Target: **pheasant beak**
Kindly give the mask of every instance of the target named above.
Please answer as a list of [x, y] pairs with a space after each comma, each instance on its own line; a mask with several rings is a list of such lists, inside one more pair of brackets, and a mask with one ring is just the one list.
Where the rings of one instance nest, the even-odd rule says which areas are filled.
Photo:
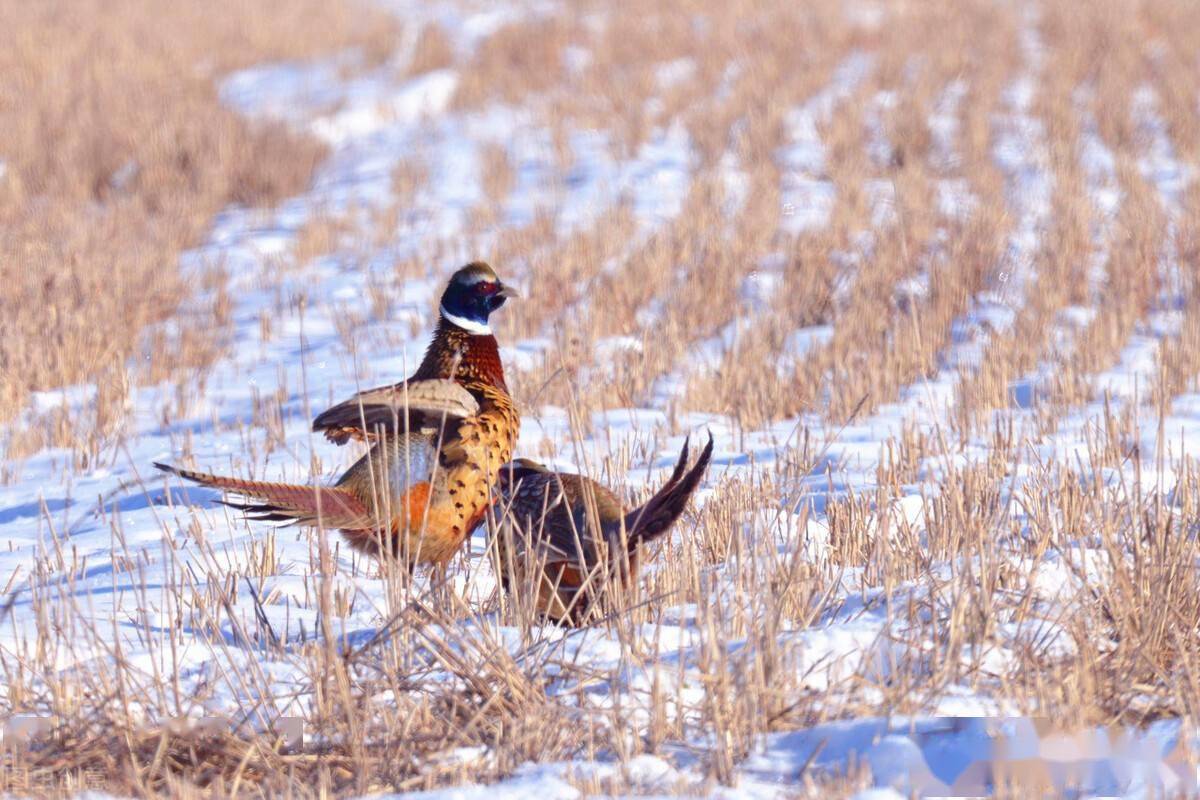
[[496, 296], [501, 298], [512, 299], [521, 299], [521, 294], [516, 289], [509, 285], [505, 284], [501, 284]]

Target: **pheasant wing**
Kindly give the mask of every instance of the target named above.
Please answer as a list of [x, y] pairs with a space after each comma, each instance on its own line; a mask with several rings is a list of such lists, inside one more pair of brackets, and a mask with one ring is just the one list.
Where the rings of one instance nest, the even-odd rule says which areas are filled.
[[399, 432], [423, 430], [440, 431], [444, 426], [475, 415], [479, 412], [479, 403], [469, 391], [455, 381], [445, 378], [402, 382], [397, 384], [365, 390], [323, 412], [313, 421], [313, 431], [324, 433], [329, 440], [340, 445], [352, 439], [360, 440]]

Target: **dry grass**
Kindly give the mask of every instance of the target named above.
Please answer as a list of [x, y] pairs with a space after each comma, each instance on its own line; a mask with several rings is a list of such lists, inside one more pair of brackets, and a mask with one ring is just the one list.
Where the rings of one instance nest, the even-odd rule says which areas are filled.
[[[440, 27], [425, 28], [404, 62], [405, 75], [451, 66], [462, 78], [450, 114], [517, 105], [544, 131], [553, 151], [543, 206], [522, 226], [504, 223], [522, 168], [505, 140], [480, 145], [480, 199], [454, 240], [420, 235], [433, 176], [419, 148], [394, 168], [390, 206], [314, 214], [265, 283], [298, 275], [330, 253], [364, 262], [402, 242], [394, 267], [337, 315], [337, 331], [355, 371], [390, 334], [379, 333], [405, 280], [425, 278], [468, 248], [522, 279], [529, 298], [497, 321], [502, 340], [546, 339], [543, 362], [510, 377], [524, 408], [566, 408], [571, 436], [529, 456], [566, 454], [591, 434], [594, 412], [626, 406], [662, 408], [671, 430], [688, 411], [724, 415], [737, 438], [785, 419], [797, 423], [770, 463], [718, 481], [640, 583], [610, 587], [619, 614], [568, 636], [533, 619], [532, 582], [509, 595], [485, 590], [487, 554], [457, 565], [464, 593], [424, 592], [406, 574], [356, 561], [351, 577], [384, 586], [379, 633], [365, 641], [337, 627], [364, 596], [335, 571], [330, 539], [315, 531], [287, 532], [310, 545], [297, 610], [312, 614], [317, 629], [283, 640], [269, 621], [281, 594], [244, 596], [282, 574], [273, 532], [231, 557], [207, 537], [214, 518], [163, 508], [166, 626], [126, 606], [111, 615], [141, 631], [148, 654], [132, 661], [80, 606], [86, 562], [46, 511], [47, 547], [19, 584], [42, 635], [0, 648], [3, 714], [50, 714], [56, 723], [33, 747], [8, 753], [0, 791], [28, 781], [63, 795], [83, 785], [146, 796], [345, 796], [503, 779], [528, 762], [600, 760], [614, 768], [562, 776], [585, 793], [697, 794], [739, 782], [739, 768], [771, 734], [853, 717], [939, 713], [943, 698], [967, 693], [1068, 725], [1134, 724], [1200, 712], [1197, 465], [1163, 440], [1171, 403], [1200, 377], [1200, 190], [1190, 187], [1173, 213], [1142, 162], [1154, 143], [1135, 96], [1147, 85], [1177, 158], [1195, 166], [1200, 154], [1195, 58], [1200, 12], [1183, 0], [1103, 1], [1086, 14], [1064, 0], [1020, 6], [976, 0], [953, 4], [883, 2], [881, 26], [859, 22], [838, 3], [633, 2], [618, 14], [600, 3], [573, 3], [572, 13], [511, 20], [463, 54]], [[206, 11], [186, 5], [152, 24], [143, 3], [125, 0], [94, 14], [89, 38], [68, 36], [69, 19], [52, 6], [0, 5], [5, 29], [25, 31], [0, 63], [16, 79], [0, 90], [7, 173], [0, 181], [3, 270], [0, 417], [18, 415], [32, 391], [94, 380], [103, 387], [88, 425], [55, 413], [9, 443], [9, 455], [61, 443], [87, 464], [98, 436], [119, 428], [132, 386], [198, 374], [221, 353], [233, 303], [218, 271], [204, 287], [185, 285], [171, 264], [226, 203], [268, 204], [302, 189], [322, 149], [280, 129], [254, 127], [216, 105], [212, 78], [243, 64], [358, 45], [380, 62], [393, 34], [375, 15], [298, 0]], [[633, 198], [621, 195], [568, 233], [556, 224], [557, 203], [578, 169], [571, 135], [599, 130], [614, 161], [642, 158], [671, 125], [686, 132], [690, 153], [679, 209], [648, 224]], [[800, 174], [788, 162], [796, 111], [831, 86], [861, 56], [869, 66], [815, 117], [822, 164], [806, 175], [832, 191], [828, 224], [799, 230], [785, 204]], [[920, 394], [938, 376], [954, 402], [884, 441], [873, 483], [846, 485], [824, 438], [869, 435], [874, 413]], [[1024, 262], [1019, 180], [996, 163], [1026, 76], [1035, 90], [1023, 113], [1038, 123], [1034, 156], [1053, 181], [1048, 211]], [[1180, 329], [1161, 335], [1149, 384], [1136, 400], [1107, 398], [1098, 381], [1154, 317], [1173, 310]], [[259, 396], [235, 466], [253, 472], [287, 443], [283, 408], [297, 387]], [[813, 664], [808, 636], [853, 616], [886, 621], [861, 663]], [[1114, 157], [1117, 213], [1105, 216], [1091, 186], [1083, 139], [1091, 128]], [[795, 796], [846, 796], [870, 782], [861, 768], [841, 777], [805, 769]], [[200, 714], [219, 694], [243, 700], [242, 718], [216, 732], [167, 722]], [[692, 771], [649, 784], [628, 768], [637, 755], [689, 761]], [[591, 470], [611, 483], [657, 455], [618, 447]], [[193, 297], [205, 335], [146, 333]], [[193, 695], [178, 688], [185, 637], [214, 672]], [[152, 556], [126, 548], [114, 514], [112, 561], [134, 576]], [[1047, 439], [1092, 407], [1069, 459]], [[620, 656], [603, 668], [578, 654], [601, 637]], [[316, 735], [299, 744], [280, 741], [290, 714]], [[1034, 73], [1020, 47], [1036, 29], [1045, 60]], [[1007, 326], [980, 322], [976, 312], [994, 303], [1010, 314]], [[1170, 466], [1174, 487], [1150, 479], [1152, 466]], [[1141, 457], [1158, 424], [1157, 465]], [[955, 209], [941, 202], [949, 188], [971, 197]], [[821, 330], [815, 345], [798, 352], [794, 337]], [[36, 44], [48, 37], [71, 43], [50, 53]], [[196, 552], [175, 550], [178, 528]]]
[[[195, 289], [182, 279], [175, 262], [184, 249], [197, 243], [215, 213], [226, 205], [264, 206], [302, 190], [324, 151], [320, 144], [278, 126], [252, 124], [218, 103], [216, 79], [234, 69], [270, 60], [314, 57], [358, 46], [371, 62], [388, 53], [397, 28], [384, 13], [354, 4], [329, 5], [315, 2], [175, 3], [168, 10], [141, 0], [24, 3], [16, 0], [0, 4], [0, 22], [10, 34], [0, 62], [6, 78], [0, 90], [0, 133], [4, 171], [0, 183], [0, 278], [6, 287], [0, 299], [0, 419], [11, 420], [24, 408], [31, 392], [87, 382], [102, 371], [128, 384], [165, 377], [160, 367], [139, 359], [147, 327], [170, 316]], [[96, 411], [95, 427], [47, 423], [10, 440], [6, 451], [13, 457], [45, 445], [72, 445], [111, 433], [115, 409]], [[150, 351], [191, 373], [220, 353], [220, 344], [209, 337], [152, 342]], [[194, 322], [196, 329], [220, 329], [220, 308]]]

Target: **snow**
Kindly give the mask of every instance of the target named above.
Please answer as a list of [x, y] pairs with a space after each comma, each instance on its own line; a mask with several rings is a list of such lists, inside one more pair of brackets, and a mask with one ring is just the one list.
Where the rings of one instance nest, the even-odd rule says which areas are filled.
[[696, 73], [698, 68], [693, 58], [684, 57], [660, 64], [655, 70], [655, 79], [660, 89], [669, 89], [692, 78]]
[[828, 221], [834, 205], [836, 190], [832, 182], [825, 177], [825, 151], [819, 128], [829, 122], [839, 103], [848, 99], [865, 79], [873, 67], [872, 59], [866, 53], [853, 53], [835, 71], [830, 85], [807, 100], [803, 105], [788, 112], [785, 121], [792, 142], [778, 155], [784, 173], [782, 179], [782, 199], [785, 219], [782, 227], [792, 233], [823, 227]]

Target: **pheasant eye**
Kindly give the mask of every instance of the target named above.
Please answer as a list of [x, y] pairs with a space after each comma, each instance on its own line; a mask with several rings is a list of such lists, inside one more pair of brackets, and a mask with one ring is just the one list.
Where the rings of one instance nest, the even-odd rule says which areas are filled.
[[494, 282], [483, 281], [485, 282], [476, 283], [475, 292], [482, 295], [490, 294], [495, 291], [496, 285]]

